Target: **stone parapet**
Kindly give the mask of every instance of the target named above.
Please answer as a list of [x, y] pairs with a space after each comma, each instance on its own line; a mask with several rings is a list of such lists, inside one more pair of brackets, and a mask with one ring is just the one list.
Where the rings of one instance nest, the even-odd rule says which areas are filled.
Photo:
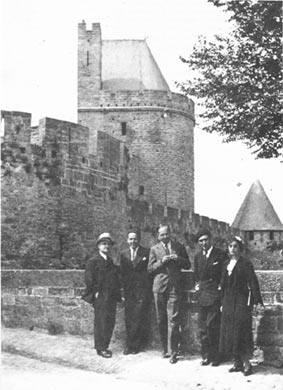
[[[40, 270], [2, 270], [2, 324], [7, 327], [44, 328], [52, 332], [67, 332], [73, 334], [93, 334], [93, 310], [91, 306], [84, 302], [81, 298], [84, 288], [84, 271], [64, 270], [60, 271]], [[282, 298], [283, 286], [283, 271], [257, 271], [257, 274], [266, 306], [265, 310], [254, 316], [253, 321], [255, 345], [255, 356], [261, 360], [279, 365], [283, 363], [283, 302]], [[192, 271], [184, 271], [184, 288], [187, 298], [183, 313], [182, 330], [183, 344], [189, 352], [194, 353], [200, 351], [197, 317], [198, 309], [193, 288], [194, 284], [194, 275]], [[117, 319], [114, 337], [124, 339], [125, 335], [123, 306], [119, 303], [117, 313]], [[154, 344], [158, 343], [158, 336], [153, 311], [152, 313], [152, 340]]]

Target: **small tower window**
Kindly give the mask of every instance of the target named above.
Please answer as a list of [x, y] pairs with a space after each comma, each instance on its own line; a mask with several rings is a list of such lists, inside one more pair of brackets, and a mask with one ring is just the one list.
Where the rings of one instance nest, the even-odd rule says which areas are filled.
[[270, 231], [269, 234], [269, 238], [270, 240], [274, 240], [274, 231]]
[[139, 195], [144, 195], [144, 186], [140, 185], [142, 186], [139, 186]]
[[121, 125], [121, 132], [122, 136], [126, 135], [127, 127], [127, 126], [126, 122], [122, 122]]
[[87, 51], [87, 66], [89, 66], [89, 51]]
[[23, 155], [24, 154], [26, 150], [25, 147], [20, 147], [20, 151]]
[[82, 163], [85, 164], [86, 162], [86, 161], [85, 157], [82, 157]]
[[248, 238], [250, 241], [254, 240], [254, 232], [253, 231], [249, 231], [248, 234]]
[[51, 155], [52, 158], [56, 158], [57, 154], [56, 151], [52, 150]]

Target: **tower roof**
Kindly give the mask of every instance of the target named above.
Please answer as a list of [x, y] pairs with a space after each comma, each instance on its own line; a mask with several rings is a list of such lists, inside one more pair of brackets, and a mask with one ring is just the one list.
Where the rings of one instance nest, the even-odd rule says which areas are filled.
[[258, 180], [253, 183], [248, 192], [238, 212], [232, 225], [233, 228], [237, 228], [245, 231], [255, 231], [268, 230], [281, 231], [283, 230], [283, 226], [260, 182]]
[[141, 90], [145, 89], [156, 90], [170, 91], [169, 87], [158, 66], [145, 40], [102, 40], [102, 89], [107, 90]]

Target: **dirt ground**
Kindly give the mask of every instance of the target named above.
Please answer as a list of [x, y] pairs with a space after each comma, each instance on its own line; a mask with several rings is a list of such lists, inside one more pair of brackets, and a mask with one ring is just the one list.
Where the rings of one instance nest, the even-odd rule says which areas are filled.
[[144, 390], [235, 390], [283, 390], [283, 369], [278, 369], [257, 364], [253, 362], [254, 374], [245, 378], [242, 373], [228, 373], [231, 361], [216, 367], [200, 367], [200, 356], [183, 356], [176, 365], [170, 365], [168, 359], [162, 359], [159, 351], [153, 350], [142, 352], [137, 355], [130, 355], [124, 356], [120, 345], [110, 345], [113, 352], [113, 359], [104, 359], [98, 356], [93, 348], [93, 341], [91, 337], [83, 337], [67, 335], [59, 335], [53, 336], [41, 330], [34, 330], [3, 328], [2, 333], [2, 362], [1, 389], [10, 390], [81, 389], [109, 389], [115, 386], [115, 390], [125, 389]]

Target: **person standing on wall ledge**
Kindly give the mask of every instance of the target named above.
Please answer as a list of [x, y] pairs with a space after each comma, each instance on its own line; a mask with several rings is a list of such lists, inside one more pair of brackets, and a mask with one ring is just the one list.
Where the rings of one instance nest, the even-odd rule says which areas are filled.
[[116, 311], [117, 302], [122, 302], [119, 277], [119, 269], [113, 262], [110, 256], [110, 251], [114, 243], [110, 234], [108, 233], [102, 233], [98, 238], [96, 243], [98, 247], [99, 253], [96, 257], [89, 259], [86, 265], [85, 274], [86, 290], [82, 298], [83, 299], [94, 306], [94, 312], [95, 316], [94, 321], [94, 334], [95, 348], [98, 355], [104, 358], [112, 358], [112, 352], [108, 349], [111, 339], [115, 323]]
[[221, 303], [220, 284], [221, 274], [224, 261], [228, 258], [227, 254], [220, 249], [213, 246], [212, 241], [211, 232], [207, 229], [200, 229], [196, 236], [197, 241], [200, 247], [200, 251], [195, 255], [194, 262], [194, 268], [196, 284], [195, 289], [197, 293], [197, 298], [199, 306], [199, 328], [202, 358], [201, 365], [209, 365], [216, 366], [220, 365], [219, 344], [220, 318], [220, 307]]
[[139, 228], [133, 228], [128, 230], [127, 241], [129, 248], [120, 254], [120, 266], [125, 302], [125, 314], [126, 336], [126, 345], [123, 353], [126, 355], [131, 354], [136, 354], [144, 348], [148, 342], [150, 326], [151, 290], [151, 279], [147, 272], [149, 256], [149, 249], [145, 248], [140, 245], [141, 234]]
[[169, 225], [160, 225], [158, 229], [158, 238], [160, 242], [151, 248], [149, 258], [148, 271], [153, 277], [153, 292], [159, 330], [163, 351], [162, 356], [165, 358], [171, 356], [170, 361], [171, 364], [177, 363], [178, 359], [177, 355], [180, 337], [180, 309], [182, 298], [182, 278], [181, 269], [190, 269], [191, 265], [185, 247], [177, 241], [171, 240], [171, 231]]
[[234, 364], [228, 371], [233, 372], [242, 371], [245, 377], [252, 374], [252, 368], [249, 359], [253, 352], [252, 317], [252, 310], [254, 306], [263, 307], [263, 303], [261, 295], [258, 281], [251, 262], [242, 256], [243, 248], [243, 243], [241, 238], [237, 236], [233, 236], [228, 240], [229, 260], [226, 261], [223, 268], [221, 282], [222, 308], [222, 312], [220, 334], [220, 352], [226, 355], [232, 354], [234, 359]]

